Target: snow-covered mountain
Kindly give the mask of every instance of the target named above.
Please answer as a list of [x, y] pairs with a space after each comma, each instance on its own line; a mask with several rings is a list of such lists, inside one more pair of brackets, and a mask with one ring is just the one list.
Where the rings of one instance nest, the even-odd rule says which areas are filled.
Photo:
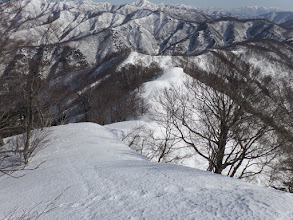
[[[293, 103], [284, 103], [269, 92], [275, 85], [288, 86], [287, 95], [290, 96], [293, 76], [293, 34], [291, 14], [272, 9], [250, 7], [233, 10], [203, 9], [181, 5], [154, 4], [145, 0], [122, 5], [89, 1], [73, 2], [69, 1], [25, 0], [19, 2], [21, 6], [17, 13], [9, 13], [9, 19], [0, 19], [1, 39], [21, 45], [11, 52], [11, 59], [0, 65], [0, 96], [12, 90], [11, 97], [26, 97], [22, 90], [30, 80], [19, 76], [35, 76], [40, 83], [31, 84], [37, 87], [36, 109], [41, 109], [51, 126], [72, 122], [92, 121], [103, 124], [128, 121], [103, 127], [92, 124], [69, 125], [52, 128], [53, 142], [31, 161], [31, 168], [46, 159], [45, 165], [33, 172], [21, 171], [26, 174], [23, 178], [12, 180], [7, 176], [0, 179], [0, 201], [10, 198], [13, 202], [0, 207], [0, 217], [9, 215], [6, 210], [19, 213], [24, 209], [29, 210], [42, 201], [40, 210], [63, 192], [62, 196], [53, 202], [56, 209], [43, 215], [48, 219], [88, 219], [162, 219], [212, 219], [216, 216], [220, 219], [291, 219], [293, 214], [288, 204], [292, 204], [292, 197], [272, 190], [255, 187], [239, 181], [187, 168], [149, 163], [145, 158], [134, 153], [108, 131], [108, 129], [124, 139], [136, 124], [141, 122], [133, 119], [146, 119], [146, 124], [153, 123], [145, 116], [146, 108], [153, 105], [151, 98], [158, 95], [158, 90], [170, 83], [183, 85], [182, 79], [189, 75], [216, 90], [222, 86], [213, 82], [220, 74], [228, 87], [235, 83], [253, 85], [250, 91], [234, 86], [232, 92], [242, 97], [253, 94], [260, 100], [268, 100], [273, 102], [251, 102], [250, 109], [276, 127], [285, 127], [291, 116], [284, 110]], [[184, 165], [204, 169], [201, 162], [193, 156], [178, 162]], [[16, 98], [16, 115], [23, 103]], [[0, 135], [5, 137], [14, 132], [6, 133], [1, 131]], [[249, 77], [250, 69], [255, 75]], [[282, 188], [282, 184], [275, 186]]]
[[16, 219], [24, 214], [28, 218], [55, 219], [144, 219], [221, 219], [226, 220], [233, 219], [272, 219], [287, 220], [293, 218], [292, 206], [293, 198], [291, 194], [271, 189], [256, 186], [231, 178], [185, 167], [168, 164], [151, 163], [142, 156], [131, 150], [108, 130], [100, 125], [89, 123], [81, 123], [50, 128], [50, 143], [35, 156], [27, 169], [36, 167], [39, 163], [45, 162], [37, 169], [32, 171], [26, 170], [16, 172], [12, 175], [25, 175], [19, 179], [8, 176], [0, 176], [0, 219]]
[[[158, 5], [145, 1], [138, 1], [130, 4], [116, 5], [105, 3], [87, 1], [73, 2], [68, 1], [58, 2], [42, 0], [25, 0], [20, 2], [24, 7], [16, 14], [11, 16], [12, 25], [16, 21], [17, 26], [7, 32], [11, 39], [22, 39], [27, 45], [18, 52], [25, 57], [31, 59], [37, 55], [41, 44], [45, 47], [43, 59], [47, 66], [41, 70], [43, 76], [51, 79], [52, 82], [63, 83], [59, 87], [67, 86], [71, 92], [79, 88], [81, 84], [80, 79], [84, 79], [82, 84], [85, 87], [93, 83], [97, 75], [101, 76], [101, 70], [105, 70], [110, 66], [116, 66], [133, 51], [153, 56], [166, 55], [194, 56], [216, 48], [231, 49], [236, 44], [262, 40], [272, 40], [276, 42], [292, 42], [293, 36], [293, 31], [282, 27], [268, 20], [260, 19], [242, 19], [230, 17], [222, 17], [215, 19], [212, 14], [205, 13], [195, 8], [182, 5]], [[14, 65], [19, 56], [16, 56], [8, 66]], [[85, 80], [89, 74], [93, 78]], [[9, 73], [9, 69], [3, 72]]]
[[291, 21], [293, 20], [293, 12], [291, 11], [283, 11], [279, 12], [274, 12], [266, 13], [266, 14], [259, 16], [265, 19], [269, 20], [277, 24], [281, 24], [286, 22]]
[[[136, 51], [152, 55], [166, 54], [173, 55], [171, 54], [193, 55], [198, 54], [209, 48], [228, 46], [234, 43], [248, 41], [258, 39], [272, 39], [282, 42], [293, 36], [292, 32], [285, 29], [267, 20], [241, 20], [234, 18], [223, 18], [213, 19], [213, 17], [194, 8], [185, 6], [160, 5], [156, 5], [147, 1], [138, 1], [131, 4], [127, 4], [118, 6], [106, 3], [86, 2], [82, 1], [77, 3], [69, 2], [50, 2], [33, 0], [26, 3], [22, 11], [18, 16], [22, 22], [13, 35], [17, 37], [26, 38], [30, 43], [36, 46], [49, 40], [50, 44], [57, 44], [63, 47], [67, 46], [78, 49], [86, 58], [91, 65], [97, 63], [105, 57], [118, 52], [127, 50]], [[45, 36], [43, 32], [49, 33]], [[27, 35], [32, 37], [27, 39]]]
[[[292, 72], [290, 58], [292, 54], [293, 31], [283, 27], [269, 20], [263, 19], [241, 19], [237, 17], [214, 16], [211, 12], [183, 5], [174, 5], [156, 4], [146, 1], [137, 1], [131, 4], [117, 5], [106, 3], [87, 1], [72, 2], [68, 1], [25, 0], [21, 2], [23, 8], [16, 14], [11, 14], [11, 22], [17, 26], [6, 32], [12, 40], [21, 39], [26, 42], [25, 46], [18, 50], [18, 54], [7, 65], [7, 69], [1, 73], [3, 81], [13, 66], [22, 65], [25, 59], [35, 59], [41, 51], [44, 66], [40, 69], [41, 75], [49, 81], [52, 88], [59, 91], [66, 91], [66, 100], [61, 102], [72, 121], [79, 121], [83, 113], [79, 111], [81, 103], [76, 95], [90, 88], [94, 89], [103, 84], [106, 78], [121, 70], [121, 62], [133, 55], [129, 52], [147, 55], [154, 65], [150, 65], [150, 62], [142, 62], [138, 64], [146, 68], [150, 66], [161, 66], [160, 57], [171, 56], [169, 65], [192, 68], [193, 65], [198, 67], [198, 58], [205, 54], [210, 57], [212, 50], [232, 51], [240, 54], [256, 63], [261, 63], [260, 67], [267, 73], [277, 75], [278, 69], [282, 69], [285, 76]], [[252, 7], [248, 10], [254, 10], [262, 14], [265, 9]], [[205, 62], [208, 67], [213, 63]], [[264, 64], [264, 60], [271, 65]], [[155, 74], [159, 74], [158, 69]]]
[[248, 7], [244, 7], [229, 9], [207, 8], [205, 8], [199, 9], [203, 12], [213, 16], [214, 18], [229, 17], [234, 17], [246, 19], [249, 18], [259, 18], [261, 15], [269, 13], [281, 11], [281, 10], [276, 8], [272, 8], [256, 6], [246, 6]]
[[292, 29], [293, 27], [293, 19], [291, 20], [290, 20], [281, 24], [281, 26], [285, 28]]
[[[145, 0], [123, 5], [115, 5], [108, 3], [85, 1], [73, 2], [69, 1], [21, 0], [22, 8], [15, 14], [11, 13], [10, 24], [18, 24], [5, 32], [11, 40], [21, 39], [26, 42], [25, 46], [18, 51], [18, 55], [14, 57], [8, 65], [6, 70], [0, 73], [8, 75], [11, 67], [16, 65], [19, 59], [35, 59], [41, 48], [44, 66], [40, 70], [43, 77], [49, 79], [52, 84], [58, 84], [59, 90], [67, 90], [75, 94], [91, 85], [96, 85], [105, 77], [116, 71], [119, 64], [129, 56], [130, 52], [136, 52], [147, 55], [154, 56], [154, 63], [160, 64], [155, 57], [160, 56], [172, 56], [173, 64], [180, 66], [186, 65], [190, 67], [197, 64], [194, 56], [200, 55], [216, 49], [232, 51], [240, 47], [244, 53], [254, 53], [250, 55], [257, 60], [264, 60], [264, 51], [272, 51], [267, 56], [275, 52], [277, 57], [276, 61], [288, 71], [289, 60], [285, 59], [285, 64], [283, 57], [290, 56], [293, 38], [293, 30], [288, 29], [289, 23], [284, 27], [264, 18], [258, 19], [243, 19], [239, 17], [214, 16], [211, 11], [205, 11], [192, 7], [181, 5], [154, 4]], [[239, 11], [253, 11], [258, 15], [269, 9], [250, 7]], [[76, 110], [73, 100], [77, 97], [71, 98], [65, 102], [73, 105], [69, 108]], [[182, 56], [189, 59], [189, 63], [182, 62]], [[145, 67], [149, 65], [142, 63]]]

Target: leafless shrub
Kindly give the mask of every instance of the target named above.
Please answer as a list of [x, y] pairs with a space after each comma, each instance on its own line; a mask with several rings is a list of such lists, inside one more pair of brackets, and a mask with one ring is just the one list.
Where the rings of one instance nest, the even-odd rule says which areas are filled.
[[39, 203], [28, 210], [24, 210], [18, 214], [19, 212], [18, 213], [19, 208], [16, 208], [10, 211], [4, 218], [4, 220], [36, 220], [41, 218], [48, 213], [52, 211], [57, 208], [57, 203], [58, 201], [66, 191], [68, 188], [64, 190], [65, 191], [54, 198], [54, 199], [44, 205], [43, 202], [39, 202]]
[[[43, 162], [33, 168], [28, 168], [26, 167], [29, 161], [34, 157], [37, 152], [45, 147], [50, 140], [50, 134], [48, 130], [34, 130], [27, 141], [27, 134], [23, 134], [15, 136], [10, 138], [7, 144], [1, 149], [0, 154], [0, 173], [9, 175], [13, 177], [19, 177], [23, 175], [13, 175], [14, 171], [27, 170], [33, 170], [38, 168]], [[28, 143], [29, 141], [29, 148], [24, 148]]]
[[187, 153], [187, 151], [180, 151], [184, 148], [180, 144], [180, 140], [173, 135], [172, 130], [173, 129], [171, 124], [169, 124], [164, 127], [158, 123], [154, 123], [146, 125], [148, 124], [137, 127], [124, 137], [123, 140], [129, 147], [141, 154], [147, 157], [149, 160], [154, 161], [166, 163], [174, 163], [181, 162], [183, 158], [188, 158], [192, 156], [191, 154]]

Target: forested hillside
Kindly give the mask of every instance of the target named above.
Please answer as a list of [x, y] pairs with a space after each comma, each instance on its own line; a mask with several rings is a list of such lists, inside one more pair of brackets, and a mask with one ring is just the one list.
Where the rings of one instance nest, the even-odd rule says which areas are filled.
[[[292, 192], [293, 182], [292, 162], [293, 142], [293, 33], [291, 12], [267, 11], [263, 9], [250, 9], [256, 12], [249, 17], [243, 8], [233, 13], [205, 10], [179, 5], [157, 5], [147, 1], [138, 1], [130, 4], [120, 5], [87, 1], [73, 2], [69, 1], [59, 2], [40, 0], [7, 0], [0, 2], [0, 146], [6, 144], [0, 152], [0, 169], [2, 173], [9, 174], [21, 164], [27, 164], [47, 135], [41, 132], [37, 135], [33, 130], [76, 122], [93, 122], [103, 125], [132, 120], [140, 120], [155, 123], [162, 131], [159, 136], [153, 128], [145, 129], [136, 128], [124, 137], [127, 143], [153, 160], [164, 162], [183, 163], [184, 158], [193, 158], [195, 166], [212, 172], [253, 181], [255, 176], [266, 176], [261, 184]], [[176, 81], [183, 82], [179, 85], [157, 86], [154, 97], [149, 96], [148, 84], [152, 82], [157, 83], [172, 71], [183, 73]], [[7, 144], [9, 136], [18, 135], [16, 139]], [[153, 141], [147, 144], [144, 140]], [[193, 156], [199, 157], [198, 162]]]

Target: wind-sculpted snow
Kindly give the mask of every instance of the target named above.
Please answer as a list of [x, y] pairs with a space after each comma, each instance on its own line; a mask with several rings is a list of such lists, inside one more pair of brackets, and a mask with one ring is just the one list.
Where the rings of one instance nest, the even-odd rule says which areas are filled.
[[143, 157], [132, 151], [106, 129], [96, 124], [82, 123], [51, 128], [51, 143], [34, 157], [29, 166], [33, 167], [41, 162], [46, 161], [39, 169], [32, 171], [21, 171], [14, 174], [25, 174], [25, 176], [17, 179], [6, 176], [0, 177], [0, 218], [2, 219], [12, 210], [16, 210], [14, 218], [23, 212], [35, 207], [33, 210], [43, 210], [48, 203], [61, 194], [54, 204], [54, 209], [41, 215], [41, 219], [138, 219], [226, 219], [279, 219], [287, 220], [293, 218], [293, 213], [291, 208], [293, 204], [293, 198], [291, 194], [255, 186], [227, 177], [176, 165], [151, 163]]

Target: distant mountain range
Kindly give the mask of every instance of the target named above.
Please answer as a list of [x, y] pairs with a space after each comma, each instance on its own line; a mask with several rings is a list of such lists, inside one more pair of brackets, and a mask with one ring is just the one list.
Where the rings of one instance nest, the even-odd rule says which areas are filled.
[[[88, 1], [73, 2], [69, 1], [24, 0], [20, 11], [11, 16], [11, 22], [17, 22], [17, 27], [7, 32], [12, 39], [21, 39], [28, 43], [17, 52], [27, 57], [35, 57], [41, 44], [47, 50], [43, 50], [46, 67], [42, 69], [42, 74], [58, 84], [70, 86], [71, 91], [80, 90], [101, 79], [102, 73], [113, 67], [117, 67], [122, 60], [126, 59], [130, 52], [135, 52], [151, 56], [173, 56], [174, 64], [179, 65], [181, 57], [195, 57], [216, 49], [226, 51], [239, 50], [248, 57], [263, 60], [274, 58], [277, 66], [283, 68], [286, 73], [290, 71], [293, 36], [293, 12], [284, 12], [269, 8], [257, 7], [250, 7], [231, 10], [202, 9], [181, 5], [154, 4], [145, 0], [141, 0], [130, 4], [118, 5]], [[95, 76], [95, 78], [81, 84], [80, 79], [86, 76]], [[265, 53], [267, 58], [263, 57], [264, 51], [270, 51]], [[15, 62], [16, 56], [10, 66]], [[5, 74], [10, 74], [8, 69]]]
[[[293, 36], [293, 32], [290, 28], [290, 23], [293, 18], [293, 12], [278, 12], [274, 11], [257, 17], [260, 13], [272, 9], [256, 8], [245, 8], [236, 10], [232, 13], [221, 11], [203, 11], [195, 8], [179, 5], [156, 5], [145, 0], [123, 5], [114, 5], [107, 3], [102, 3], [86, 1], [77, 2], [51, 2], [43, 0], [27, 1], [18, 17], [22, 23], [14, 34], [18, 37], [35, 35], [36, 40], [31, 43], [36, 46], [48, 40], [50, 44], [66, 45], [78, 48], [86, 57], [88, 62], [93, 64], [113, 53], [128, 49], [152, 55], [180, 54], [189, 55], [196, 55], [210, 48], [228, 46], [234, 43], [263, 39], [270, 39], [282, 42], [290, 40]], [[50, 35], [45, 37], [42, 33], [49, 28]], [[239, 19], [245, 14], [251, 14], [243, 19]], [[235, 12], [238, 16], [233, 16]]]
[[[173, 82], [177, 83], [187, 75], [197, 80], [201, 86], [196, 89], [206, 88], [208, 97], [210, 90], [222, 97], [223, 102], [216, 98], [212, 105], [227, 105], [221, 102], [233, 103], [219, 112], [211, 119], [215, 124], [221, 124], [221, 132], [214, 128], [214, 124], [205, 130], [213, 130], [211, 134], [204, 134], [207, 143], [220, 143], [223, 139], [211, 139], [210, 135], [228, 133], [222, 115], [229, 115], [232, 110], [236, 118], [249, 116], [246, 122], [242, 121], [239, 126], [252, 127], [251, 130], [257, 129], [253, 137], [246, 137], [246, 128], [242, 131], [244, 136], [238, 136], [239, 130], [234, 136], [239, 142], [235, 145], [246, 151], [265, 129], [277, 134], [271, 139], [280, 139], [280, 146], [292, 146], [293, 134], [292, 112], [293, 106], [293, 12], [261, 7], [249, 7], [230, 10], [197, 8], [183, 5], [154, 4], [145, 0], [121, 5], [89, 1], [13, 0], [0, 3], [0, 146], [2, 138], [26, 132], [27, 136], [32, 129], [38, 129], [50, 125], [57, 125], [75, 122], [93, 122], [103, 125], [146, 117], [147, 110], [158, 106], [152, 106], [147, 97], [151, 94], [156, 97], [161, 94], [147, 83], [156, 82], [160, 88], [168, 81], [160, 80], [167, 71]], [[182, 80], [182, 86], [174, 91], [180, 90], [185, 91], [181, 100], [170, 107], [172, 113], [174, 106], [187, 102], [191, 104], [184, 108], [196, 109], [193, 99], [185, 99], [186, 90]], [[263, 143], [263, 148], [270, 144], [271, 133], [266, 133]], [[177, 118], [172, 126], [185, 125], [185, 119]], [[210, 111], [201, 106], [199, 109], [206, 114], [208, 122]], [[232, 114], [227, 121], [232, 124], [238, 123]], [[218, 153], [208, 150], [207, 154], [213, 157]], [[244, 159], [246, 154], [235, 153], [233, 148], [232, 154], [237, 154]], [[196, 97], [205, 103], [206, 97]], [[190, 90], [193, 97], [198, 90]], [[185, 115], [192, 111], [182, 109]], [[191, 120], [199, 121], [204, 120], [199, 117]], [[285, 148], [277, 154], [284, 155]], [[283, 182], [287, 186], [292, 188], [292, 184]], [[213, 118], [222, 118], [220, 123]], [[169, 113], [163, 116], [169, 120]], [[265, 127], [258, 131], [259, 125]], [[182, 135], [176, 132], [176, 138]], [[209, 160], [209, 165], [216, 162]], [[149, 137], [155, 137], [151, 132]], [[252, 156], [245, 159], [251, 160]]]

